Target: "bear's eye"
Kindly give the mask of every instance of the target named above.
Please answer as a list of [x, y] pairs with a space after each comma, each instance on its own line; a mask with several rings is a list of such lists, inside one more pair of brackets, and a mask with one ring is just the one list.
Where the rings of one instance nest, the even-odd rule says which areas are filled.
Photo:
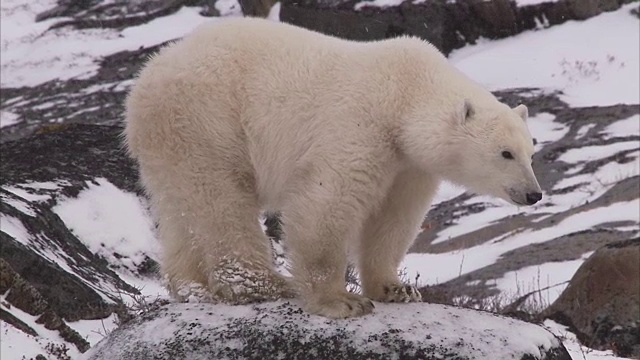
[[514, 159], [513, 154], [509, 151], [502, 151], [501, 155], [502, 155], [503, 158], [508, 159]]

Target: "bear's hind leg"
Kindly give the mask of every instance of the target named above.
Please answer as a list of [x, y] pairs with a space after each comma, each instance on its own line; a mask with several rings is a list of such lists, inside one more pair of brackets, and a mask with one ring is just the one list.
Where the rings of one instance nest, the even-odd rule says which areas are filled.
[[199, 164], [197, 160], [205, 158], [193, 156], [188, 162], [183, 162], [169, 173], [164, 166], [156, 167], [150, 162], [141, 164], [144, 181], [154, 200], [160, 230], [159, 234], [164, 253], [161, 265], [169, 281], [168, 287], [173, 296], [182, 301], [195, 297], [200, 301], [223, 302], [231, 304], [242, 304], [294, 296], [286, 279], [274, 270], [270, 243], [258, 222], [259, 208], [250, 177], [241, 177], [237, 170], [233, 171], [222, 169], [213, 170], [210, 164]]
[[415, 237], [437, 187], [437, 181], [427, 175], [415, 170], [406, 170], [397, 176], [380, 209], [369, 217], [361, 234], [359, 256], [359, 269], [364, 295], [379, 302], [412, 302], [421, 301], [421, 296], [415, 286], [402, 283], [398, 277], [398, 267]]
[[195, 214], [198, 220], [197, 233], [203, 252], [203, 261], [202, 270], [207, 278], [207, 285], [214, 301], [220, 301], [233, 304], [243, 304], [260, 301], [273, 300], [284, 297], [292, 297], [293, 293], [284, 277], [274, 271], [272, 250], [269, 240], [264, 233], [258, 220], [259, 208], [253, 187], [244, 179], [238, 178], [234, 172], [220, 171], [206, 174], [206, 179], [202, 178], [194, 183], [205, 184], [199, 194], [204, 202], [200, 214]]

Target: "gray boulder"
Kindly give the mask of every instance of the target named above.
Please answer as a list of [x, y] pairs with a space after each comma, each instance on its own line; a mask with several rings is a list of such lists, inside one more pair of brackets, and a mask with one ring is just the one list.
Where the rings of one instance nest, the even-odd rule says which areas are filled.
[[554, 303], [545, 311], [545, 315], [567, 326], [577, 335], [581, 342], [597, 349], [614, 351], [615, 355], [640, 359], [640, 237], [628, 240], [612, 242], [600, 248], [584, 262], [573, 277], [568, 287]]

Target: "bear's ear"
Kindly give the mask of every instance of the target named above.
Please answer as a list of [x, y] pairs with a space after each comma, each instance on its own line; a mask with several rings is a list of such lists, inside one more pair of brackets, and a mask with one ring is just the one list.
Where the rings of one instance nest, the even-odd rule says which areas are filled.
[[528, 117], [528, 109], [525, 105], [521, 104], [512, 109], [517, 115], [523, 119], [523, 121], [526, 121]]
[[472, 105], [469, 100], [465, 99], [463, 103], [458, 116], [460, 123], [464, 124], [466, 122], [474, 115], [475, 111]]

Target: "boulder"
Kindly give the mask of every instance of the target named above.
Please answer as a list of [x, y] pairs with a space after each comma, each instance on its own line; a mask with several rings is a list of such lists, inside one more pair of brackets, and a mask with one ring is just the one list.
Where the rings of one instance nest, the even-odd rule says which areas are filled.
[[262, 17], [264, 18], [268, 16], [270, 11], [272, 7], [278, 0], [238, 0], [242, 10], [243, 16], [256, 17]]
[[307, 314], [294, 304], [279, 301], [275, 302], [243, 306], [204, 304], [171, 304], [159, 306], [117, 329], [86, 353], [81, 359], [88, 360], [191, 359], [303, 359], [307, 360], [350, 359], [523, 359], [570, 360], [568, 353], [559, 340], [540, 326], [484, 312], [425, 303], [401, 304], [377, 304], [374, 314], [354, 319], [334, 320]]
[[592, 348], [613, 350], [618, 356], [627, 356], [640, 357], [640, 238], [610, 243], [597, 250], [578, 270], [563, 293], [545, 312], [547, 316], [567, 326], [574, 331], [582, 343]]

